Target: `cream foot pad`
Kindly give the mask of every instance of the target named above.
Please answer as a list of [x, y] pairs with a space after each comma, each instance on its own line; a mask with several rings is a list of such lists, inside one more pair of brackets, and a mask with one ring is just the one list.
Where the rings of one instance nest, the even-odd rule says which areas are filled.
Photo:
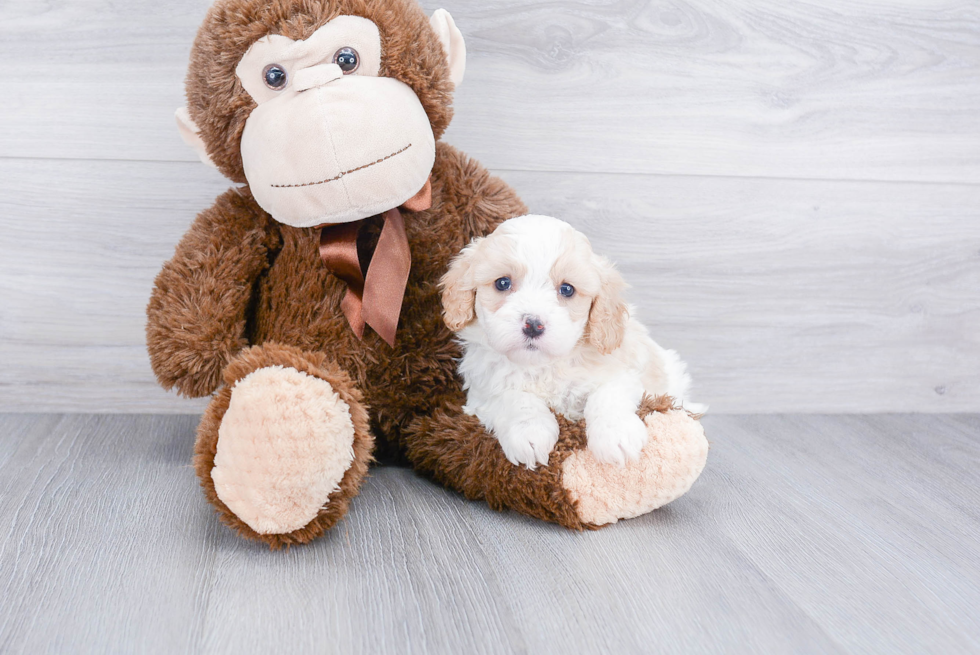
[[214, 464], [211, 474], [218, 497], [237, 516], [258, 534], [282, 534], [302, 528], [314, 519], [331, 494], [339, 489], [340, 482], [353, 461], [354, 427], [347, 404], [342, 401], [328, 382], [288, 367], [274, 366], [256, 370], [239, 381], [233, 388], [229, 407], [221, 422]]
[[563, 463], [563, 483], [573, 501], [577, 501], [578, 513], [583, 521], [597, 525], [602, 525], [645, 514], [674, 500], [688, 491], [703, 469], [706, 461], [708, 446], [700, 423], [690, 418], [684, 411], [673, 410], [665, 413], [653, 412], [644, 419], [648, 429], [649, 440], [642, 450], [639, 461], [630, 463], [623, 467], [598, 462], [587, 449], [574, 452]]

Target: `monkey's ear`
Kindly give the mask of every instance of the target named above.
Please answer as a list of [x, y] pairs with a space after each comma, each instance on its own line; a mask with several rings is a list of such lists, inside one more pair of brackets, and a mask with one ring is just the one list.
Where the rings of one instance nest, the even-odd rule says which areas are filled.
[[187, 107], [181, 107], [176, 112], [176, 119], [178, 130], [183, 141], [195, 151], [203, 163], [213, 168], [218, 168], [210, 158], [207, 152], [204, 142], [199, 133], [199, 129], [190, 116]]
[[466, 46], [462, 35], [448, 11], [444, 9], [437, 9], [430, 18], [430, 23], [441, 42], [447, 57], [450, 71], [450, 78], [456, 87], [462, 82], [465, 70], [466, 56]]

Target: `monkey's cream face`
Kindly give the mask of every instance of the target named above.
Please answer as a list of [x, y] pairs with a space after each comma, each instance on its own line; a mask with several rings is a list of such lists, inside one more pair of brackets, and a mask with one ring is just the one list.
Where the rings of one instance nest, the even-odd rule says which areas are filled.
[[251, 192], [258, 204], [280, 222], [299, 228], [358, 220], [397, 207], [417, 194], [424, 187], [435, 161], [435, 142], [429, 119], [411, 87], [396, 79], [378, 76], [381, 65], [381, 40], [377, 26], [366, 18], [341, 15], [323, 26], [303, 42], [278, 35], [267, 36], [254, 43], [235, 69], [241, 84], [258, 105], [247, 118], [241, 141], [242, 161]]

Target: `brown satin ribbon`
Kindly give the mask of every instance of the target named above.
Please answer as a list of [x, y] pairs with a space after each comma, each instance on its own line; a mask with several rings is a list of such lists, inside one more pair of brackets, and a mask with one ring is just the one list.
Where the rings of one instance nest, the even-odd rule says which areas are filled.
[[[384, 225], [366, 274], [362, 274], [361, 266], [357, 251], [357, 235], [363, 221], [324, 226], [321, 230], [319, 252], [324, 265], [337, 277], [347, 284], [348, 289], [341, 303], [341, 308], [357, 338], [362, 338], [365, 324], [370, 325], [389, 345], [393, 347], [401, 307], [411, 266], [411, 255], [401, 211], [397, 207], [383, 213]], [[431, 207], [431, 181], [427, 180], [426, 184], [418, 194], [401, 206], [411, 211], [422, 211]]]

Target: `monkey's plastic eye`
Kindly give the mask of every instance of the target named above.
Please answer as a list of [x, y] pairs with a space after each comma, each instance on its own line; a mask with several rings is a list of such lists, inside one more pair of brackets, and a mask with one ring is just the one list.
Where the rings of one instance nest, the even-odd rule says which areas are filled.
[[341, 69], [345, 75], [355, 72], [359, 66], [360, 61], [357, 51], [349, 47], [344, 47], [337, 51], [334, 56], [334, 61]]
[[502, 277], [495, 280], [494, 284], [495, 288], [499, 291], [508, 291], [511, 287], [511, 279], [508, 277]]
[[559, 288], [559, 292], [563, 297], [569, 298], [573, 296], [575, 292], [575, 288], [571, 285], [567, 283], [562, 283]]
[[284, 68], [277, 64], [269, 64], [263, 71], [263, 78], [266, 85], [271, 89], [278, 90], [284, 88], [287, 82], [287, 74]]

